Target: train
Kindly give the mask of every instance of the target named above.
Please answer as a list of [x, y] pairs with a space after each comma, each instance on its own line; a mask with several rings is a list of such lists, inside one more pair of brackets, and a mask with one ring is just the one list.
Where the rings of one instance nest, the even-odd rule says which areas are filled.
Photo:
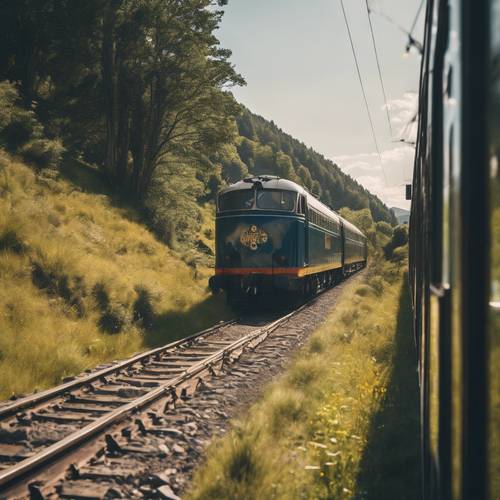
[[222, 290], [226, 292], [229, 302], [233, 304], [244, 302], [250, 297], [278, 291], [310, 296], [322, 288], [332, 286], [346, 276], [366, 266], [368, 255], [367, 238], [360, 230], [295, 182], [268, 174], [246, 178], [227, 187], [218, 194], [216, 206], [216, 239], [215, 275], [210, 278], [210, 288], [215, 292]]
[[407, 196], [411, 199], [409, 269], [415, 339], [418, 353], [420, 391], [423, 486], [423, 499], [482, 500], [500, 498], [500, 105], [500, 5], [499, 0], [427, 0], [419, 95], [418, 126], [413, 182]]

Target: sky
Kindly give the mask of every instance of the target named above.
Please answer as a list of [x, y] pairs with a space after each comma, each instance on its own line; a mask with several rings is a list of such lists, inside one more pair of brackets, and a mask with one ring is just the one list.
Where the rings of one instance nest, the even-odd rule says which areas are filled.
[[[222, 47], [233, 50], [232, 61], [237, 71], [246, 79], [247, 86], [232, 89], [236, 98], [253, 112], [273, 121], [282, 129], [338, 164], [340, 168], [382, 199], [389, 206], [408, 208], [409, 204], [404, 198], [404, 184], [411, 181], [414, 151], [413, 147], [396, 141], [401, 138], [413, 141], [417, 125], [409, 123], [416, 112], [420, 57], [415, 49], [406, 54], [407, 38], [396, 25], [410, 30], [421, 0], [369, 0], [372, 21], [387, 98], [393, 132], [391, 136], [370, 33], [365, 0], [343, 0], [347, 15], [379, 147], [381, 163], [373, 138], [339, 0], [229, 0], [218, 34]], [[424, 11], [421, 13], [413, 34], [416, 39], [422, 41]], [[392, 19], [392, 23], [385, 18], [384, 14]]]

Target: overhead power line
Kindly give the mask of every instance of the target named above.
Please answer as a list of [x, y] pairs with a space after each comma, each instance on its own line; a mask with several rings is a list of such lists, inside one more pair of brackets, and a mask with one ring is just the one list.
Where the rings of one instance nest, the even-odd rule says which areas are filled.
[[393, 133], [390, 115], [390, 109], [388, 103], [387, 97], [383, 80], [380, 62], [379, 60], [377, 47], [376, 43], [372, 24], [371, 20], [371, 16], [370, 9], [368, 4], [368, 0], [365, 0], [365, 2], [370, 29], [372, 42], [377, 66], [380, 83], [384, 99], [387, 119], [391, 140], [393, 137]]
[[[419, 9], [413, 23], [411, 32], [409, 31], [396, 22], [396, 21], [384, 12], [380, 10], [378, 10], [371, 8], [370, 11], [385, 19], [388, 22], [394, 26], [403, 33], [408, 36], [408, 41], [406, 47], [406, 52], [410, 51], [411, 47], [415, 47], [421, 55], [423, 52], [423, 46], [421, 42], [414, 38], [412, 33], [418, 19], [420, 12], [421, 7], [419, 5]], [[423, 6], [423, 3], [420, 5]]]
[[373, 122], [369, 107], [367, 98], [364, 86], [362, 79], [359, 65], [354, 44], [353, 41], [349, 24], [344, 6], [343, 0], [339, 0], [343, 14], [344, 19], [347, 30], [348, 35], [357, 72], [358, 79], [360, 84], [364, 100], [366, 110], [375, 146], [379, 159], [381, 168], [384, 176], [385, 184], [388, 185], [386, 174], [383, 166], [382, 159], [376, 136]]
[[417, 22], [419, 18], [424, 4], [424, 0], [421, 0], [420, 4], [418, 8], [413, 22], [409, 33], [411, 37], [416, 26]]

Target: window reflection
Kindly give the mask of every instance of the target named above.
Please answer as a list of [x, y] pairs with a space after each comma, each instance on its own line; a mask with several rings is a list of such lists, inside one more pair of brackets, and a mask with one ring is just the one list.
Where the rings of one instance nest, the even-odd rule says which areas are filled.
[[489, 355], [489, 389], [490, 393], [489, 404], [489, 458], [490, 498], [500, 498], [500, 177], [499, 173], [500, 157], [500, 33], [498, 29], [500, 21], [500, 0], [491, 0], [491, 30], [491, 89], [490, 98], [491, 104], [490, 108], [491, 112], [489, 119], [490, 139], [490, 233], [491, 237], [490, 248], [491, 279], [490, 288]]
[[274, 210], [293, 211], [297, 194], [291, 191], [275, 190], [263, 190], [257, 192], [257, 208], [269, 210]]
[[254, 202], [254, 195], [255, 191], [252, 189], [247, 190], [242, 190], [232, 191], [222, 194], [219, 198], [219, 211], [244, 210], [253, 208]]

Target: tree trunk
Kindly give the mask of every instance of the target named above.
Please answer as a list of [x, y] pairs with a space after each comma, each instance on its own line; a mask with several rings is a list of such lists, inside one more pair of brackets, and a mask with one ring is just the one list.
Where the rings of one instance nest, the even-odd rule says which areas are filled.
[[130, 103], [128, 87], [128, 82], [126, 76], [126, 69], [123, 64], [120, 64], [120, 69], [118, 77], [119, 101], [117, 135], [117, 142], [116, 175], [117, 180], [125, 189], [128, 185], [128, 163], [129, 141], [129, 111]]
[[101, 61], [105, 101], [106, 136], [105, 170], [111, 178], [116, 171], [117, 125], [117, 103], [116, 80], [114, 28], [116, 21], [116, 2], [112, 0], [107, 5], [103, 21], [103, 35]]
[[142, 174], [144, 169], [145, 149], [145, 133], [144, 129], [145, 125], [145, 112], [142, 93], [142, 89], [135, 89], [132, 105], [132, 120], [130, 134], [130, 148], [133, 158], [133, 164], [129, 187], [132, 193], [136, 195], [140, 195], [140, 185]]

